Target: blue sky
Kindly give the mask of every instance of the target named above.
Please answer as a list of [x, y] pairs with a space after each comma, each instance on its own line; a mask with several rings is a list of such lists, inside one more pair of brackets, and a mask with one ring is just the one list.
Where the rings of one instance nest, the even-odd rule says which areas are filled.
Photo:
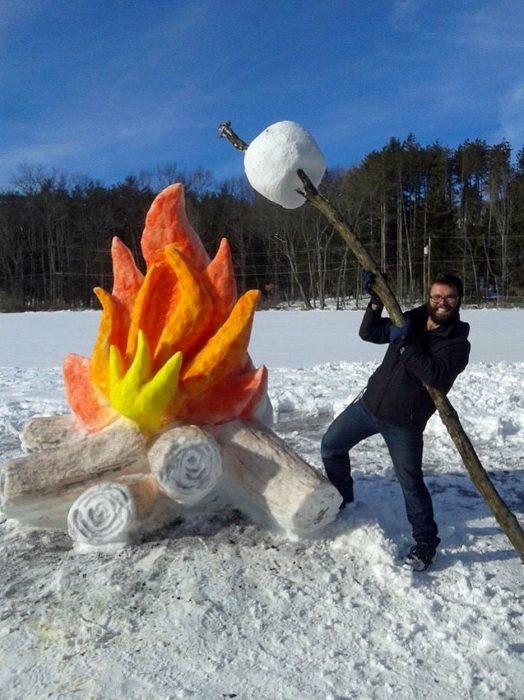
[[372, 149], [381, 148], [392, 135], [403, 139], [412, 131], [423, 145], [437, 141], [452, 147], [466, 139], [482, 138], [493, 144], [505, 136], [516, 151], [524, 145], [524, 0], [299, 0], [142, 0], [0, 0], [0, 187], [7, 187], [23, 164], [84, 174], [110, 185], [142, 170], [173, 162], [188, 172], [200, 166], [212, 171], [217, 180], [243, 175], [242, 156], [217, 136], [217, 124], [229, 118], [241, 137], [248, 141], [273, 122], [289, 119], [299, 122], [314, 134], [330, 167], [355, 165]]

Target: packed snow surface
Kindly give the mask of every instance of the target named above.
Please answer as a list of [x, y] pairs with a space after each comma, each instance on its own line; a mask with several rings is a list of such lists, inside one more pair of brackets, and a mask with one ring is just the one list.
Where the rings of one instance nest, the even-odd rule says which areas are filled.
[[[353, 451], [357, 502], [317, 538], [291, 542], [259, 530], [233, 512], [206, 514], [192, 524], [170, 526], [115, 554], [74, 554], [67, 534], [28, 530], [0, 517], [1, 586], [0, 609], [0, 697], [5, 698], [99, 698], [384, 699], [522, 698], [524, 685], [522, 564], [471, 482], [442, 424], [433, 416], [425, 434], [425, 468], [442, 540], [439, 559], [429, 573], [413, 574], [400, 564], [410, 542], [401, 494], [386, 450], [379, 437], [364, 442]], [[270, 394], [277, 418], [276, 429], [295, 450], [320, 469], [319, 439], [333, 416], [360, 391], [385, 349], [362, 342], [357, 334], [362, 312], [281, 312], [258, 312], [250, 350], [255, 363], [270, 366]], [[449, 395], [493, 483], [522, 524], [524, 520], [524, 361], [524, 311], [465, 310], [462, 317], [471, 323], [472, 361]], [[69, 350], [89, 355], [98, 322], [98, 313], [0, 314], [0, 440], [3, 461], [21, 454], [17, 432], [29, 417], [67, 412], [59, 364]]]
[[319, 185], [325, 172], [326, 166], [325, 160], [313, 136], [303, 126], [291, 121], [281, 121], [269, 126], [251, 142], [245, 154], [244, 163], [246, 175], [252, 187], [269, 200], [289, 209], [299, 208], [305, 201], [304, 196], [298, 193], [296, 189], [302, 189], [303, 185], [297, 174], [297, 169], [302, 169], [315, 186]]

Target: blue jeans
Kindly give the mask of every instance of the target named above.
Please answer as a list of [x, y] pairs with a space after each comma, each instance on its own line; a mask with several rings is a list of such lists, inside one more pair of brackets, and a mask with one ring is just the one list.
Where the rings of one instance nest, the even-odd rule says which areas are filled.
[[422, 470], [423, 431], [412, 427], [394, 426], [374, 418], [361, 399], [346, 408], [333, 422], [324, 436], [321, 445], [321, 454], [328, 478], [339, 491], [346, 502], [353, 501], [353, 484], [349, 454], [349, 450], [365, 438], [380, 433], [384, 439], [389, 451], [396, 475], [403, 492], [408, 520], [412, 527], [413, 536], [416, 541], [427, 541], [436, 545], [439, 541], [437, 537], [438, 531], [434, 518], [431, 497], [424, 482]]

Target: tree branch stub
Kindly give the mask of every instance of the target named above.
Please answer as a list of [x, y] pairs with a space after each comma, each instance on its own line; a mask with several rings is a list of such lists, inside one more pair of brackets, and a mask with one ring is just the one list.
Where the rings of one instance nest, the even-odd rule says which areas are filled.
[[249, 145], [241, 139], [233, 130], [231, 127], [231, 121], [227, 121], [220, 124], [218, 128], [220, 138], [225, 138], [238, 150], [242, 151], [246, 151]]

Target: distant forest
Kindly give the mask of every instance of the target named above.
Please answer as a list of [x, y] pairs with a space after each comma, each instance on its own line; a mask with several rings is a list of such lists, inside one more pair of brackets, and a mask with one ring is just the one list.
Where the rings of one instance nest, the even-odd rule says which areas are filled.
[[[361, 271], [333, 229], [309, 205], [289, 212], [255, 194], [243, 177], [216, 183], [209, 171], [178, 172], [176, 165], [166, 165], [154, 171], [131, 175], [119, 184], [108, 186], [90, 180], [31, 167], [22, 168], [12, 188], [0, 192], [0, 311], [10, 311], [97, 307], [92, 287], [112, 288], [110, 247], [112, 236], [118, 236], [129, 246], [143, 268], [139, 241], [147, 211], [157, 191], [175, 181], [184, 182], [188, 217], [212, 257], [222, 236], [231, 242], [239, 291], [255, 287], [263, 291], [263, 305], [299, 301], [307, 308], [323, 308], [327, 299], [335, 299], [339, 309], [361, 295]], [[455, 271], [465, 280], [465, 303], [512, 304], [524, 300], [524, 149], [512, 160], [510, 144], [506, 140], [492, 146], [481, 140], [467, 141], [454, 150], [437, 143], [422, 147], [411, 134], [404, 142], [393, 138], [380, 150], [371, 152], [358, 166], [328, 172], [320, 188], [355, 231], [388, 276], [398, 298], [408, 303], [422, 298], [430, 277], [438, 271]]]

